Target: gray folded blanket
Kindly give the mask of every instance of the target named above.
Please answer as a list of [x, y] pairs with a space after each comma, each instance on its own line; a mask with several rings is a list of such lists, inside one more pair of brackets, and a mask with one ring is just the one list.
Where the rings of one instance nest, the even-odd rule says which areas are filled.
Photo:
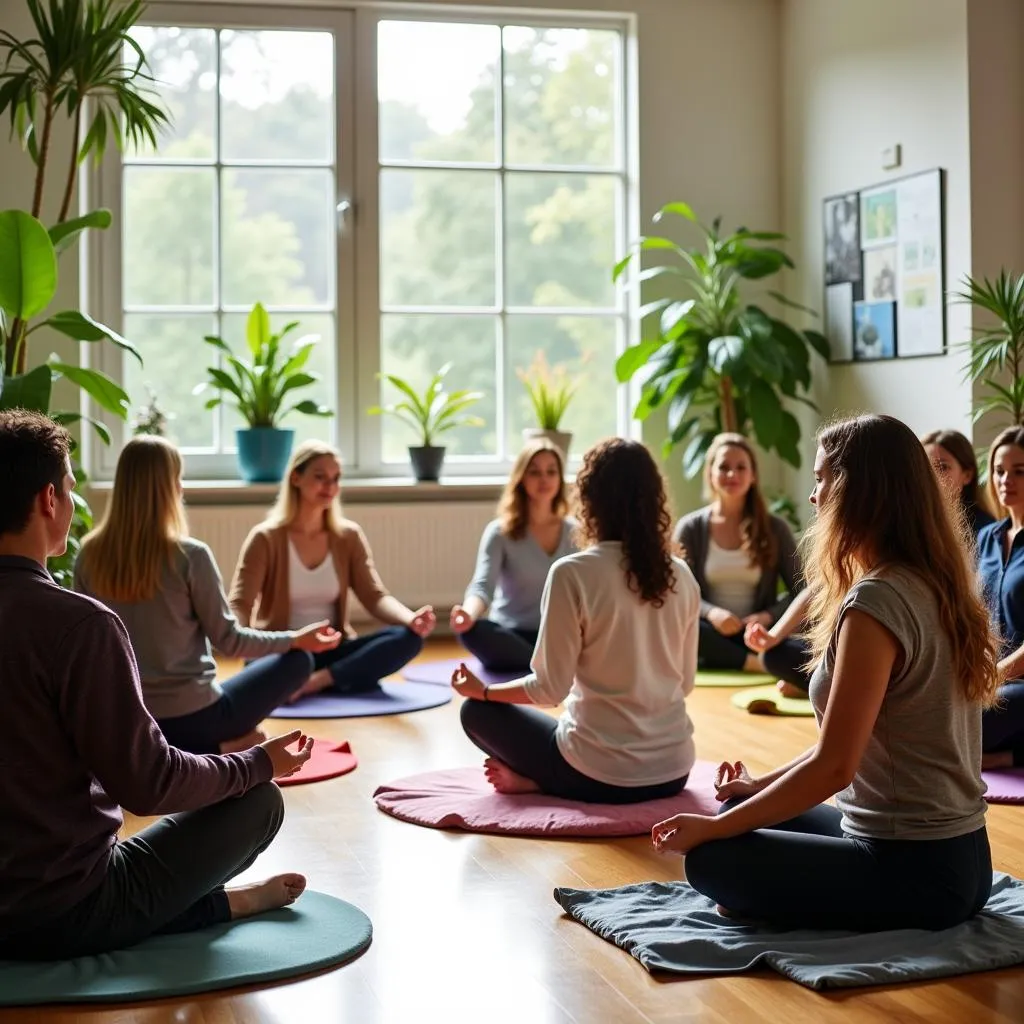
[[950, 929], [934, 932], [913, 929], [865, 934], [841, 931], [785, 930], [733, 922], [719, 915], [713, 903], [684, 882], [664, 883], [650, 882], [603, 890], [554, 889], [554, 897], [568, 915], [637, 958], [649, 971], [664, 970], [682, 974], [736, 973], [759, 967], [770, 967], [791, 980], [814, 989], [868, 986], [932, 979], [1008, 967], [1024, 962], [1024, 882], [996, 871], [991, 896], [984, 910], [972, 920]]

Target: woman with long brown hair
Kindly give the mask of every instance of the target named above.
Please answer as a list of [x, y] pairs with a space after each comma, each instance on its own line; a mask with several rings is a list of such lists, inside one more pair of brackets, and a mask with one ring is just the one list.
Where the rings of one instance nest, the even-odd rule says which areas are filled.
[[[681, 518], [674, 534], [701, 589], [701, 614], [699, 661], [702, 668], [757, 672], [765, 670], [761, 659], [745, 647], [744, 630], [755, 623], [770, 628], [782, 615], [794, 595], [802, 588], [801, 568], [792, 531], [783, 519], [769, 514], [759, 488], [756, 454], [747, 439], [738, 433], [722, 433], [713, 440], [705, 457], [704, 482], [709, 504]], [[788, 592], [780, 598], [778, 590], [780, 576]], [[785, 655], [787, 648], [782, 647], [775, 656]]]
[[476, 568], [462, 603], [451, 609], [450, 626], [466, 648], [488, 669], [499, 671], [528, 671], [540, 623], [540, 603], [546, 577], [554, 561], [576, 551], [573, 535], [576, 522], [568, 515], [563, 456], [556, 444], [544, 438], [528, 443], [518, 455], [498, 506], [498, 517], [485, 528], [479, 546]]
[[[577, 480], [581, 550], [554, 563], [543, 592], [540, 628], [530, 674], [507, 684], [485, 685], [463, 665], [453, 674], [452, 686], [467, 699], [461, 710], [462, 725], [470, 739], [488, 755], [485, 766], [490, 783], [501, 793], [542, 792], [575, 800], [626, 804], [680, 793], [694, 761], [693, 728], [685, 702], [695, 682], [699, 591], [685, 562], [672, 556], [671, 519], [661, 473], [643, 444], [616, 438], [599, 443], [586, 453]], [[554, 706], [564, 702], [565, 708], [558, 720], [531, 705]]]
[[960, 432], [953, 430], [935, 430], [924, 435], [921, 439], [939, 482], [950, 495], [956, 497], [958, 507], [962, 512], [972, 533], [976, 537], [983, 528], [995, 522], [985, 491], [980, 482], [977, 461], [971, 442]]
[[820, 731], [816, 744], [787, 765], [754, 779], [740, 761], [720, 765], [717, 788], [724, 810], [717, 816], [681, 815], [656, 825], [651, 836], [658, 849], [684, 853], [687, 881], [727, 913], [783, 926], [869, 931], [908, 928], [945, 929], [972, 917], [984, 907], [993, 881], [981, 768], [981, 716], [997, 697], [996, 646], [969, 560], [921, 443], [906, 425], [891, 417], [871, 415], [838, 422], [819, 433], [812, 501], [817, 510], [807, 561], [813, 674], [810, 695]]

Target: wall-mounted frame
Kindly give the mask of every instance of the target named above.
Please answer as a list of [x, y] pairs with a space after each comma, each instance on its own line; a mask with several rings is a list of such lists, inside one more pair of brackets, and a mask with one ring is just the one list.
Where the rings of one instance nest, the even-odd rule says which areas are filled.
[[932, 169], [852, 192], [826, 197], [823, 202], [825, 267], [824, 328], [832, 347], [831, 363], [861, 362], [940, 355], [946, 353], [945, 258], [945, 171]]

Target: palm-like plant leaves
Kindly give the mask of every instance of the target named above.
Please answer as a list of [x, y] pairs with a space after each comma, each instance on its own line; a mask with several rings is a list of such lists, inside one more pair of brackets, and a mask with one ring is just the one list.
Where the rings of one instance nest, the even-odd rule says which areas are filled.
[[408, 425], [419, 437], [424, 448], [432, 446], [438, 435], [462, 426], [482, 426], [484, 421], [476, 416], [465, 413], [466, 409], [484, 397], [482, 392], [465, 389], [449, 392], [444, 391], [444, 380], [454, 364], [448, 362], [432, 376], [423, 394], [419, 394], [411, 384], [396, 375], [383, 373], [378, 375], [379, 379], [387, 382], [403, 396], [402, 400], [383, 406], [373, 406], [367, 411], [374, 415], [389, 414]]

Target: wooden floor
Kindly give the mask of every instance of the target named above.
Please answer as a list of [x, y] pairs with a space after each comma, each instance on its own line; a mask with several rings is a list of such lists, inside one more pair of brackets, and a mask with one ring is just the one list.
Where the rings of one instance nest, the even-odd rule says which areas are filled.
[[[281, 870], [302, 870], [316, 889], [342, 897], [367, 911], [374, 924], [373, 944], [362, 957], [344, 967], [298, 982], [222, 995], [156, 1002], [108, 1010], [80, 1009], [0, 1011], [0, 1022], [119, 1024], [257, 1024], [340, 1022], [479, 1022], [483, 1024], [562, 1024], [568, 1022], [662, 1022], [845, 1021], [1011, 1022], [1024, 1020], [1024, 970], [994, 972], [950, 981], [832, 995], [815, 994], [769, 972], [729, 978], [674, 980], [653, 979], [634, 959], [563, 916], [552, 898], [553, 886], [606, 887], [652, 879], [669, 880], [680, 876], [680, 860], [656, 855], [646, 839], [577, 842], [451, 834], [401, 823], [377, 811], [370, 796], [378, 783], [422, 770], [478, 763], [479, 755], [459, 730], [457, 697], [451, 705], [407, 716], [309, 722], [312, 735], [349, 740], [361, 763], [353, 774], [323, 783], [285, 788], [287, 816], [281, 835], [248, 874], [253, 878]], [[743, 757], [754, 770], [768, 769], [804, 750], [814, 734], [813, 720], [753, 717], [730, 708], [728, 690], [698, 689], [691, 702], [699, 757], [714, 760]], [[1024, 808], [993, 807], [989, 818], [996, 868], [1024, 877]], [[452, 656], [454, 645], [442, 640], [428, 648], [427, 659]], [[273, 731], [287, 731], [290, 722], [270, 722]]]

